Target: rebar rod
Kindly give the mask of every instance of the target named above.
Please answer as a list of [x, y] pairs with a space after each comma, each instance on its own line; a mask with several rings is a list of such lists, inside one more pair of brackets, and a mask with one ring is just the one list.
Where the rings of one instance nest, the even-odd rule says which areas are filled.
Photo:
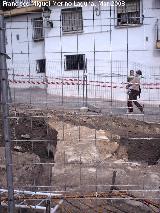
[[10, 128], [8, 116], [9, 116], [8, 96], [8, 80], [6, 58], [5, 36], [5, 30], [4, 17], [2, 16], [0, 16], [0, 56], [1, 78], [1, 82], [2, 92], [1, 90], [2, 96], [2, 108], [3, 126], [3, 130], [5, 145], [5, 152], [6, 164], [7, 176], [8, 196], [8, 213], [13, 213], [14, 211], [14, 198], [13, 179], [12, 162], [11, 145]]

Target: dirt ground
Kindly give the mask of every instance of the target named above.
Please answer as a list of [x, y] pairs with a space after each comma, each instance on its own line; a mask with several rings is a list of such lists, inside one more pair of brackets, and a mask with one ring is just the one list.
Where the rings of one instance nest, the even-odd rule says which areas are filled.
[[[94, 113], [81, 113], [77, 110], [73, 111], [68, 110], [64, 111], [59, 110], [50, 111], [26, 109], [22, 107], [15, 110], [11, 108], [11, 120], [13, 161], [16, 165], [15, 170], [15, 187], [28, 189], [47, 190], [49, 185], [51, 190], [62, 190], [69, 193], [80, 192], [80, 193], [105, 192], [109, 191], [111, 187], [113, 178], [113, 172], [116, 171], [115, 185], [122, 190], [127, 190], [135, 196], [149, 199], [159, 204], [159, 199], [160, 173], [160, 125], [155, 123], [147, 123], [140, 121], [120, 117]], [[97, 208], [97, 212], [145, 212], [158, 212], [155, 208], [154, 211], [150, 208], [139, 202], [128, 200], [122, 202], [118, 200], [106, 201], [104, 207], [99, 207], [103, 204], [97, 200], [87, 201], [82, 200], [80, 206], [80, 200], [72, 200], [64, 202], [64, 208], [72, 210], [71, 212], [83, 212], [87, 213], [92, 212]], [[6, 187], [5, 176], [5, 167], [2, 166], [0, 179], [2, 186]], [[0, 164], [4, 165], [4, 155], [1, 153], [2, 158]], [[48, 152], [48, 144], [51, 145], [52, 153]], [[3, 141], [1, 136], [0, 147], [4, 146]], [[43, 163], [35, 166], [33, 162]], [[27, 167], [26, 162], [32, 166]], [[4, 148], [1, 148], [1, 152], [4, 152]], [[43, 187], [44, 188], [37, 187], [38, 185]], [[79, 209], [76, 208], [77, 204]], [[45, 163], [51, 163], [50, 165]]]
[[[37, 188], [33, 186], [44, 185], [48, 186], [50, 184], [51, 174], [51, 170], [52, 166], [48, 165], [42, 165], [48, 163], [54, 163], [54, 155], [49, 153], [47, 147], [52, 141], [53, 147], [56, 147], [57, 139], [57, 132], [47, 127], [47, 123], [43, 117], [36, 117], [32, 118], [27, 114], [17, 112], [16, 117], [12, 110], [10, 121], [11, 130], [12, 148], [13, 160], [14, 180], [14, 184], [16, 188], [18, 187], [30, 190]], [[6, 188], [6, 184], [5, 171], [6, 173], [5, 164], [5, 158], [4, 154], [5, 154], [3, 137], [1, 131], [0, 146], [0, 157], [1, 155], [0, 161], [2, 173], [0, 174], [1, 186]], [[41, 178], [38, 177], [41, 173]], [[0, 124], [2, 128], [2, 121]], [[33, 114], [36, 116], [36, 113]]]
[[[95, 192], [110, 191], [113, 179], [113, 172], [116, 172], [115, 185], [124, 190], [139, 198], [146, 198], [159, 204], [159, 192], [160, 176], [159, 172], [160, 168], [158, 161], [160, 157], [160, 145], [159, 141], [160, 131], [160, 126], [156, 124], [150, 124], [132, 119], [133, 120], [123, 119], [121, 117], [107, 116], [94, 114], [83, 114], [67, 112], [56, 112], [58, 111], [52, 113], [53, 118], [49, 119], [49, 123], [51, 127], [57, 130], [58, 136], [57, 150], [55, 156], [55, 165], [52, 174], [52, 180], [51, 185], [55, 184], [59, 190], [66, 191], [71, 193], [79, 191], [81, 194]], [[101, 199], [91, 201], [85, 200], [73, 200], [64, 204], [64, 207], [70, 209], [74, 212], [94, 212], [96, 208], [97, 212], [142, 212], [153, 212], [153, 209], [147, 207], [140, 202], [135, 202], [135, 200], [123, 200], [114, 199], [110, 201]], [[156, 208], [155, 212], [159, 212]]]
[[127, 148], [128, 160], [135, 161], [146, 162], [149, 164], [156, 164], [160, 157], [160, 125], [155, 123], [148, 123], [141, 121], [137, 121], [137, 120], [118, 117], [113, 116], [95, 115], [83, 115], [76, 113], [70, 113], [55, 112], [53, 115], [59, 119], [57, 120], [77, 126], [85, 126], [92, 129], [97, 130], [103, 130], [107, 131], [110, 136], [113, 140], [115, 135], [119, 136], [118, 142], [120, 146], [117, 151], [117, 155], [121, 158], [121, 152], [120, 148], [123, 147]]

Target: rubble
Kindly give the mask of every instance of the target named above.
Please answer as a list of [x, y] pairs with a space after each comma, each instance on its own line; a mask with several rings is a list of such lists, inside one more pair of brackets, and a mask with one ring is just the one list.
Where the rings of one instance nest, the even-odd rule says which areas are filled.
[[24, 139], [30, 139], [30, 135], [28, 134], [24, 134], [26, 135], [21, 135], [21, 138]]
[[[20, 187], [23, 185], [29, 186], [30, 185], [34, 182], [32, 181], [37, 181], [39, 177], [38, 173], [39, 174], [41, 170], [40, 165], [35, 165], [38, 163], [40, 163], [40, 158], [36, 155], [35, 154], [23, 153], [13, 151], [12, 153], [13, 163], [14, 182], [14, 184], [15, 187]], [[0, 148], [0, 165], [2, 165], [2, 167], [0, 167], [1, 170], [0, 175], [1, 173], [0, 177], [1, 187], [7, 188], [6, 178], [5, 159], [5, 148], [1, 147]]]
[[22, 147], [20, 146], [14, 146], [14, 151], [22, 152]]
[[86, 113], [88, 111], [88, 107], [81, 107], [80, 110], [81, 113]]
[[[160, 169], [158, 162], [160, 157], [158, 154], [160, 148], [160, 144], [155, 140], [148, 141], [138, 139], [141, 137], [150, 137], [154, 138], [159, 137], [160, 126], [156, 124], [148, 124], [143, 122], [120, 118], [104, 116], [96, 116], [85, 113], [60, 112], [54, 111], [48, 119], [44, 120], [39, 119], [32, 122], [32, 128], [30, 128], [30, 120], [26, 119], [19, 119], [18, 124], [13, 123], [16, 129], [14, 137], [20, 140], [24, 136], [26, 131], [30, 138], [27, 142], [14, 145], [13, 158], [16, 165], [14, 169], [16, 172], [14, 179], [16, 187], [33, 185], [33, 183], [40, 185], [47, 185], [54, 186], [54, 190], [60, 190], [70, 192], [80, 192], [85, 193], [99, 191], [109, 191], [112, 183], [113, 171], [116, 171], [115, 185], [119, 185], [121, 189], [131, 191], [134, 196], [144, 197], [149, 199], [153, 199], [159, 195], [159, 189], [160, 175], [158, 172]], [[123, 207], [125, 206], [129, 212], [134, 212], [136, 208], [142, 208], [144, 212], [148, 210], [144, 209], [139, 202], [123, 202]], [[5, 185], [5, 166], [0, 167], [1, 173], [0, 181]], [[0, 165], [4, 165], [5, 160], [0, 151]], [[32, 145], [28, 145], [30, 139], [39, 141]], [[40, 164], [41, 162], [50, 163], [54, 162], [53, 164], [44, 166]], [[40, 143], [41, 138], [52, 142]], [[49, 153], [53, 154], [54, 159], [49, 158]], [[154, 159], [155, 164], [147, 165]], [[130, 211], [131, 205], [134, 210]], [[49, 132], [46, 134], [46, 128]], [[142, 210], [137, 211], [138, 212], [143, 212]], [[156, 191], [150, 191], [154, 189]]]

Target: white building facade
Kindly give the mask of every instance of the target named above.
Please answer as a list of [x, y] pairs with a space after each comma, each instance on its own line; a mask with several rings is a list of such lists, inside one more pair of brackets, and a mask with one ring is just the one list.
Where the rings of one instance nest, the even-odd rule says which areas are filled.
[[[126, 1], [116, 1], [116, 3], [109, 1], [78, 2], [62, 3], [58, 2], [50, 7], [51, 12], [50, 17], [44, 18], [43, 13], [30, 14], [17, 16], [7, 19], [7, 51], [12, 59], [12, 66], [9, 65], [16, 75], [18, 80], [18, 75], [29, 76], [29, 80], [37, 81], [46, 81], [45, 86], [37, 83], [39, 87], [47, 87], [47, 92], [51, 94], [57, 94], [61, 95], [62, 91], [64, 96], [83, 96], [86, 91], [88, 97], [111, 99], [126, 100], [126, 93], [125, 84], [129, 70], [133, 69], [134, 71], [141, 69], [143, 74], [142, 85], [142, 101], [153, 100], [156, 104], [160, 98], [160, 46], [159, 48], [160, 33], [159, 29], [160, 25], [160, 0], [130, 0]], [[16, 63], [20, 64], [22, 61], [22, 68], [16, 68]], [[31, 84], [26, 85], [31, 87]]]

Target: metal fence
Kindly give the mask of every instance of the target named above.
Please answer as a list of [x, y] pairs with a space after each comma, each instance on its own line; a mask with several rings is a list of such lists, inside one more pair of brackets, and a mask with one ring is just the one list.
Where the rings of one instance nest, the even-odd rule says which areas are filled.
[[[107, 113], [113, 113], [117, 115], [124, 115], [127, 111], [127, 101], [128, 97], [126, 88], [127, 82], [127, 61], [108, 61], [100, 60], [99, 64], [96, 68], [98, 74], [93, 74], [93, 61], [87, 60], [85, 70], [66, 71], [61, 68], [61, 64], [66, 62], [57, 60], [55, 61], [46, 61], [47, 73], [37, 73], [36, 68], [36, 62], [30, 61], [28, 65], [27, 62], [20, 63], [8, 64], [9, 81], [11, 89], [12, 99], [12, 103], [18, 103], [31, 104], [51, 108], [63, 107], [67, 106], [73, 108], [79, 107], [91, 104], [92, 105]], [[145, 109], [144, 118], [148, 120], [150, 116], [158, 121], [160, 106], [159, 108], [160, 90], [160, 79], [159, 77], [160, 67], [149, 67], [134, 63], [130, 63], [130, 68], [135, 71], [139, 69], [142, 70], [143, 75], [141, 81], [141, 95], [139, 100], [141, 104], [143, 104]], [[99, 66], [101, 70], [98, 70]]]
[[[8, 61], [8, 76], [10, 89], [8, 93], [10, 97], [7, 104], [10, 110], [9, 116], [13, 163], [12, 162], [14, 185], [14, 195], [16, 210], [22, 213], [24, 208], [31, 212], [41, 211], [52, 212], [85, 212], [89, 213], [98, 212], [159, 212], [159, 153], [160, 147], [159, 143], [160, 133], [159, 123], [160, 119], [160, 67], [151, 67], [132, 62], [105, 60], [100, 59], [94, 60], [87, 59], [84, 70], [64, 71], [65, 60], [46, 61], [46, 72], [37, 74], [36, 61], [29, 60], [19, 61]], [[142, 69], [143, 76], [141, 83], [142, 93], [139, 102], [144, 105], [144, 113], [140, 113], [135, 107], [133, 114], [127, 114], [127, 95], [126, 86], [128, 73], [131, 69], [135, 70]], [[0, 199], [4, 212], [8, 205], [8, 194], [6, 178], [6, 165], [4, 143], [1, 136], [0, 145]]]

